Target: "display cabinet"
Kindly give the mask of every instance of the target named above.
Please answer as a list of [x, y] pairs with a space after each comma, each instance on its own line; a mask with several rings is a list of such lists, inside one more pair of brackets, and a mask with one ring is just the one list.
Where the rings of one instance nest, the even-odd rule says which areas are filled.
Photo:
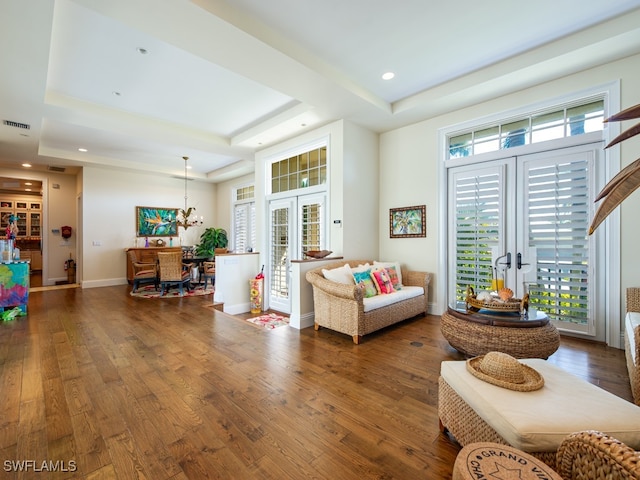
[[41, 212], [35, 212], [31, 211], [28, 215], [28, 223], [29, 227], [28, 232], [28, 236], [35, 237], [41, 237]]
[[42, 232], [41, 228], [42, 224], [42, 202], [38, 199], [32, 199], [27, 197], [14, 195], [4, 195], [0, 197], [0, 236], [4, 236], [6, 228], [9, 222], [8, 220], [11, 215], [15, 215], [17, 219], [18, 232], [16, 237], [23, 239], [40, 239]]

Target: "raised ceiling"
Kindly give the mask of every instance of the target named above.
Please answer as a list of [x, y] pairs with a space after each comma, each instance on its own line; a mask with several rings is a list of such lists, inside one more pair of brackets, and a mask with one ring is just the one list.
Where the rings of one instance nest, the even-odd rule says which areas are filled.
[[[535, 2], [452, 0], [447, 2], [355, 0], [229, 0], [108, 0], [3, 0], [0, 6], [0, 118], [19, 124], [0, 125], [0, 166], [14, 166], [27, 161], [36, 169], [63, 168], [70, 174], [86, 164], [182, 176], [184, 155], [188, 156], [193, 178], [216, 182], [253, 171], [254, 151], [338, 119], [348, 119], [379, 133], [640, 52], [640, 0], [612, 0], [601, 2], [539, 0]], [[389, 70], [396, 73], [394, 80], [384, 81], [380, 76]]]

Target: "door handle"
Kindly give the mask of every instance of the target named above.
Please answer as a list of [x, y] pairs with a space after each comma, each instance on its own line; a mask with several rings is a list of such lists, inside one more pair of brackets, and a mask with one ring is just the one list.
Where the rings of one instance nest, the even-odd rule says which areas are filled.
[[[510, 269], [511, 267], [511, 253], [509, 252], [496, 260], [496, 265], [505, 265], [507, 269]], [[505, 258], [506, 256], [506, 261], [504, 262], [499, 262], [500, 259]]]
[[523, 265], [529, 265], [529, 263], [522, 263], [522, 255], [521, 253], [517, 253], [517, 269], [521, 269]]

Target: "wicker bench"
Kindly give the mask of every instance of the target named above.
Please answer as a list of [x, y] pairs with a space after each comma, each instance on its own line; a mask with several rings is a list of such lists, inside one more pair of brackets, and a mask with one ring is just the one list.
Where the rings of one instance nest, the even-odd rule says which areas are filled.
[[324, 278], [322, 270], [343, 267], [347, 262], [352, 268], [365, 263], [373, 264], [372, 260], [352, 260], [331, 263], [307, 272], [306, 278], [313, 287], [315, 329], [322, 327], [328, 328], [352, 336], [354, 344], [359, 344], [362, 336], [396, 323], [422, 314], [426, 314], [428, 309], [428, 289], [431, 277], [430, 273], [413, 271], [402, 269], [402, 283], [406, 286], [422, 287], [423, 291], [420, 295], [365, 312], [363, 292], [361, 288], [355, 285], [342, 284]]
[[544, 386], [539, 390], [528, 392], [513, 391], [482, 381], [467, 371], [465, 361], [442, 361], [439, 383], [439, 401], [438, 408], [441, 430], [450, 432], [462, 446], [478, 442], [492, 442], [511, 446], [528, 453], [554, 467], [556, 452], [564, 439], [571, 433], [586, 430], [597, 430], [608, 434], [636, 450], [640, 447], [640, 408], [541, 359], [524, 359], [519, 360], [538, 371], [544, 379]]

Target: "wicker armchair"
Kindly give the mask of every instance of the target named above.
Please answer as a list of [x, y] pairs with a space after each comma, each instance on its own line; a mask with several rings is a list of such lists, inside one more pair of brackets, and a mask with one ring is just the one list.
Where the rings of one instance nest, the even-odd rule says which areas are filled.
[[167, 252], [158, 252], [159, 272], [161, 291], [161, 295], [164, 295], [166, 290], [172, 285], [178, 285], [180, 290], [180, 295], [184, 294], [183, 286], [187, 286], [188, 291], [192, 290], [190, 280], [191, 282], [190, 272], [183, 267], [182, 254], [180, 251], [169, 251]]
[[129, 249], [128, 253], [133, 270], [133, 286], [132, 291], [135, 293], [141, 283], [154, 283], [156, 291], [158, 287], [158, 271], [156, 263], [141, 263], [138, 259], [135, 251]]
[[[625, 353], [633, 398], [635, 403], [640, 406], [640, 325], [634, 324], [627, 318], [625, 318]], [[640, 287], [632, 287], [627, 289], [626, 294], [626, 307], [627, 315], [631, 312], [640, 312]]]
[[584, 431], [574, 433], [565, 438], [557, 451], [556, 462], [556, 471], [564, 480], [594, 480], [598, 479], [615, 480], [640, 480], [640, 452], [636, 451], [619, 441], [603, 433], [595, 431]]
[[215, 281], [215, 262], [205, 261], [203, 264], [203, 269], [202, 276], [204, 279], [204, 287], [206, 290], [209, 280], [213, 288]]

